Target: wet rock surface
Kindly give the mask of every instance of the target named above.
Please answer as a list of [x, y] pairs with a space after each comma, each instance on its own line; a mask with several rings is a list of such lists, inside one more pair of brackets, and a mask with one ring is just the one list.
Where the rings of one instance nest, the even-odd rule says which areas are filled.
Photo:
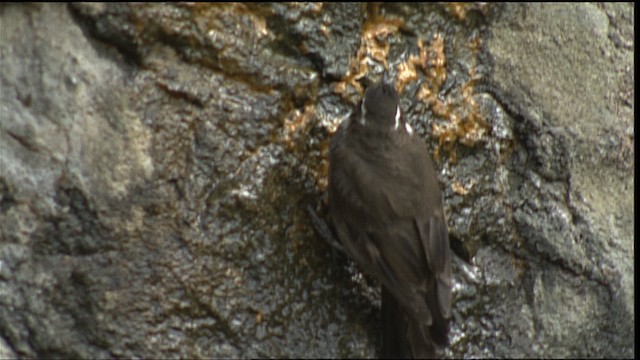
[[377, 357], [380, 342], [378, 285], [314, 234], [304, 209], [309, 204], [323, 213], [327, 140], [361, 95], [360, 84], [374, 78], [386, 67], [402, 91], [402, 107], [407, 120], [435, 152], [456, 260], [451, 346], [443, 354], [452, 357], [634, 357], [633, 211], [634, 133], [633, 4], [444, 5], [271, 4], [90, 4], [2, 4], [0, 10], [0, 357]]

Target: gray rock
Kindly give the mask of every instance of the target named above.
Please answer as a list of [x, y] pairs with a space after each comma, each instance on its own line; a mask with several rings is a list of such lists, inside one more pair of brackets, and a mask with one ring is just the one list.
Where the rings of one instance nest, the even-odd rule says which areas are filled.
[[[436, 33], [444, 37], [446, 79], [435, 96], [453, 105], [451, 112], [466, 119], [444, 137], [451, 120], [418, 97], [421, 84], [431, 81], [425, 68], [405, 88], [402, 105], [406, 118], [438, 155], [451, 235], [455, 251], [455, 301], [449, 357], [634, 357], [633, 209], [634, 133], [633, 4], [424, 5], [290, 4], [1, 4], [0, 14], [0, 357], [110, 357], [181, 358], [242, 357], [375, 357], [379, 348], [379, 286], [313, 234], [304, 209], [309, 203], [321, 209], [326, 143], [334, 126], [349, 110], [358, 90], [350, 87], [342, 98], [336, 91], [336, 85], [353, 66], [374, 13], [392, 21], [375, 36], [378, 46], [388, 46], [389, 73], [398, 76], [398, 65], [420, 52], [419, 38], [428, 46]], [[383, 65], [369, 58], [368, 79]], [[474, 39], [482, 40], [478, 52], [468, 45]], [[478, 114], [483, 119], [474, 124], [469, 114]]]

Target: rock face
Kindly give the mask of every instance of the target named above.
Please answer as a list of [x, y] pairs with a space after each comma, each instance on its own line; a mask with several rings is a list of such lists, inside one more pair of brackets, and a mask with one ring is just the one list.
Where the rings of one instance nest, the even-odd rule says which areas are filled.
[[357, 79], [374, 77], [386, 66], [403, 90], [402, 107], [411, 124], [436, 153], [456, 260], [451, 346], [443, 355], [454, 357], [634, 357], [634, 176], [634, 126], [634, 4], [427, 5], [291, 4], [1, 4], [0, 9], [0, 357], [165, 357], [376, 357], [380, 345], [377, 285], [313, 234], [303, 208], [310, 204], [323, 210], [327, 138], [361, 95]]

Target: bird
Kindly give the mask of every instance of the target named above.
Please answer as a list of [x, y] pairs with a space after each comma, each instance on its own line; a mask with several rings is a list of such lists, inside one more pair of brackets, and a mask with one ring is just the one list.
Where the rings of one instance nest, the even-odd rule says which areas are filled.
[[367, 273], [382, 284], [381, 301], [382, 356], [398, 358], [431, 358], [436, 356], [436, 348], [448, 345], [449, 321], [451, 317], [451, 288], [452, 282], [451, 253], [442, 195], [426, 143], [417, 135], [403, 117], [399, 102], [399, 95], [391, 83], [381, 81], [367, 87], [363, 98], [348, 118], [342, 122], [330, 142], [328, 194], [328, 216], [337, 246]]

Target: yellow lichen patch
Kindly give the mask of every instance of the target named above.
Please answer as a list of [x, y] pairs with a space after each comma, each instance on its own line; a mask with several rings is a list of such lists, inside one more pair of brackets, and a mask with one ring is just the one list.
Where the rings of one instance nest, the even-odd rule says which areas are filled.
[[455, 19], [459, 21], [465, 21], [467, 14], [470, 10], [479, 10], [484, 13], [486, 11], [488, 4], [481, 2], [476, 3], [456, 2], [445, 3], [445, 10], [449, 13], [453, 15]]
[[424, 62], [424, 65], [427, 77], [430, 80], [432, 88], [439, 88], [446, 81], [446, 58], [444, 48], [444, 37], [439, 33], [434, 35], [430, 45], [425, 49], [420, 40], [418, 44], [420, 48], [422, 44], [421, 52], [421, 56]]
[[352, 59], [351, 64], [358, 67], [351, 66], [346, 75], [338, 82], [333, 84], [334, 91], [340, 95], [346, 100], [349, 100], [349, 96], [347, 96], [347, 86], [350, 85], [360, 94], [364, 93], [363, 92], [363, 88], [358, 82], [359, 79], [363, 78], [366, 73], [368, 69], [368, 64], [365, 62], [354, 62]]
[[406, 85], [414, 81], [418, 80], [418, 75], [417, 68], [421, 66], [421, 61], [419, 56], [412, 55], [404, 62], [398, 64], [397, 69], [396, 83], [395, 85], [396, 89], [400, 94], [404, 92]]
[[441, 124], [432, 123], [432, 129], [433, 135], [439, 139], [435, 157], [439, 156], [439, 152], [442, 147], [450, 154], [450, 160], [455, 163], [456, 157], [455, 153], [451, 151], [454, 144], [458, 142], [466, 146], [472, 146], [482, 139], [486, 132], [487, 127], [480, 114], [477, 103], [471, 98], [468, 100], [463, 98], [462, 104], [455, 107], [445, 105], [443, 108], [434, 107], [442, 112], [433, 112], [435, 116], [449, 120]]
[[298, 137], [310, 124], [310, 120], [314, 113], [316, 107], [312, 104], [306, 104], [303, 110], [301, 110], [296, 108], [287, 114], [284, 121], [283, 131], [281, 141], [290, 150], [295, 149]]
[[330, 36], [330, 31], [327, 25], [325, 24], [321, 24], [320, 26], [320, 30], [323, 35], [327, 38], [331, 37]]
[[[424, 79], [417, 92], [417, 98], [427, 104], [436, 118], [440, 119], [432, 124], [433, 135], [439, 139], [435, 152], [437, 158], [442, 147], [450, 154], [451, 161], [455, 161], [455, 154], [451, 150], [455, 144], [460, 143], [466, 146], [472, 146], [482, 139], [486, 132], [487, 127], [481, 116], [480, 109], [474, 98], [474, 84], [477, 80], [476, 71], [477, 53], [481, 46], [480, 38], [476, 35], [470, 38], [467, 45], [472, 54], [468, 80], [462, 87], [448, 91], [448, 95], [443, 100], [437, 96], [441, 93], [441, 88], [447, 79], [447, 60], [445, 50], [445, 37], [438, 32], [429, 40], [418, 39], [419, 54], [410, 56], [396, 67], [397, 73], [395, 87], [402, 94], [409, 84], [420, 79], [419, 71], [423, 71]], [[381, 64], [387, 70], [390, 45], [388, 40], [390, 35], [397, 33], [403, 25], [402, 20], [386, 18], [380, 14], [379, 5], [370, 4], [367, 9], [368, 18], [363, 27], [360, 46], [354, 58], [351, 59], [349, 69], [341, 81], [333, 84], [335, 92], [351, 103], [355, 103], [353, 96], [355, 91], [361, 96], [364, 90], [358, 81], [366, 75], [370, 65]], [[476, 10], [485, 11], [486, 6], [482, 4], [451, 4], [444, 7], [459, 20], [464, 20], [468, 10]]]
[[310, 144], [307, 136], [313, 124], [313, 118], [315, 115], [315, 105], [312, 103], [307, 103], [303, 109], [294, 108], [285, 116], [283, 125], [276, 141], [282, 144], [286, 150], [292, 153], [304, 156], [301, 160], [306, 166], [302, 167], [306, 173], [310, 178], [315, 180], [317, 188], [322, 191], [326, 189], [328, 184], [327, 176], [329, 167], [328, 160], [329, 138], [325, 139], [319, 143], [314, 143]]
[[445, 7], [446, 11], [452, 14], [457, 20], [462, 21], [466, 18], [466, 14], [468, 5], [467, 3], [457, 2], [450, 2], [452, 3], [447, 3]]
[[473, 182], [470, 183], [466, 185], [462, 185], [460, 182], [456, 181], [451, 185], [453, 191], [457, 194], [462, 195], [467, 195], [470, 191], [474, 184]]
[[[448, 106], [437, 99], [437, 94], [446, 79], [446, 57], [444, 51], [444, 37], [440, 34], [435, 34], [432, 39], [429, 45], [425, 47], [424, 43], [422, 39], [418, 39], [418, 47], [420, 51], [419, 59], [421, 67], [426, 76], [426, 80], [421, 86], [418, 92], [417, 97], [431, 106], [434, 113], [443, 114], [448, 111]], [[441, 117], [445, 115], [435, 115]]]
[[310, 7], [308, 11], [309, 13], [320, 14], [323, 8], [324, 4], [325, 3], [320, 2], [316, 3], [294, 3], [296, 2], [290, 4], [303, 4], [304, 6], [308, 6]]
[[476, 54], [478, 50], [480, 50], [482, 43], [481, 39], [477, 34], [472, 37], [467, 45], [470, 50], [475, 54]]
[[[439, 156], [440, 148], [444, 147], [450, 154], [450, 161], [456, 161], [455, 153], [450, 151], [455, 143], [459, 142], [467, 146], [473, 146], [477, 141], [481, 140], [486, 131], [486, 125], [481, 116], [479, 106], [473, 97], [474, 91], [473, 86], [477, 78], [475, 71], [476, 65], [476, 56], [473, 57], [469, 72], [469, 80], [461, 87], [459, 92], [453, 92], [444, 100], [439, 99], [437, 95], [446, 79], [446, 58], [444, 50], [444, 38], [440, 34], [436, 34], [426, 49], [421, 42], [417, 43], [420, 49], [420, 57], [427, 80], [422, 84], [417, 94], [417, 98], [428, 104], [434, 116], [448, 121], [432, 124], [433, 135], [438, 138], [438, 145], [435, 150], [437, 158]], [[481, 45], [479, 37], [475, 36], [470, 39], [468, 46], [474, 54], [479, 50]]]
[[386, 70], [388, 66], [387, 60], [390, 46], [387, 40], [388, 36], [397, 32], [400, 27], [403, 23], [401, 19], [387, 18], [379, 14], [379, 4], [369, 4], [367, 11], [368, 17], [363, 27], [360, 45], [355, 57], [351, 59], [349, 69], [339, 82], [334, 84], [334, 91], [343, 97], [343, 99], [353, 102], [346, 90], [349, 85], [356, 90], [358, 94], [362, 95], [363, 89], [358, 80], [363, 78], [366, 74], [370, 63], [381, 63]]
[[239, 15], [252, 25], [246, 27], [246, 29], [253, 29], [258, 36], [259, 39], [269, 34], [265, 16], [256, 11], [254, 11], [247, 6], [247, 4], [239, 3], [221, 3], [217, 4], [199, 3], [194, 3], [186, 6], [191, 6], [193, 9], [195, 14], [194, 19], [207, 22], [206, 28], [208, 28], [212, 31], [222, 31], [219, 27], [221, 15], [223, 13], [227, 13]]

